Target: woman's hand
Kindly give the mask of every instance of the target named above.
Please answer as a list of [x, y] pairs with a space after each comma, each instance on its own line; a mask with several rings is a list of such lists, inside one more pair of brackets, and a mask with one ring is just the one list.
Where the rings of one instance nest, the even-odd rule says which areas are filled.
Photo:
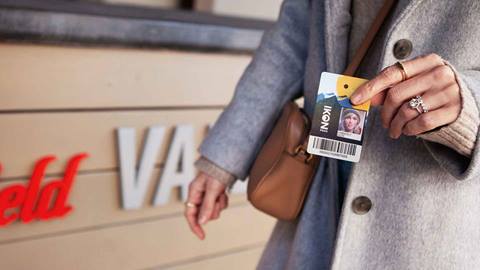
[[[350, 99], [354, 105], [361, 104], [372, 98], [372, 105], [382, 105], [381, 114], [382, 125], [389, 130], [390, 137], [396, 139], [402, 134], [411, 136], [426, 132], [454, 121], [459, 115], [461, 108], [461, 100], [460, 91], [453, 70], [445, 64], [441, 57], [435, 54], [429, 54], [402, 63], [407, 77], [404, 81], [401, 66], [393, 65], [382, 70], [380, 74], [357, 89]], [[409, 101], [417, 95], [422, 97], [424, 103], [429, 111], [421, 113], [409, 106]]]
[[184, 214], [190, 227], [191, 231], [201, 239], [205, 239], [205, 234], [201, 225], [205, 225], [207, 221], [216, 219], [220, 216], [220, 212], [224, 209], [228, 207], [228, 196], [226, 192], [226, 185], [212, 177], [200, 171], [189, 186], [188, 198], [186, 204], [190, 203], [194, 205], [193, 207], [186, 206]]

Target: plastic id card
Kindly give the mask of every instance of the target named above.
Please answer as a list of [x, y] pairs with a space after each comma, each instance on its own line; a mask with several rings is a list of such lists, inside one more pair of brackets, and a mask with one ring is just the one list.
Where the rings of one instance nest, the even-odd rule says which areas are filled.
[[317, 155], [354, 162], [358, 162], [360, 158], [368, 113], [370, 106], [370, 101], [364, 103], [356, 106], [352, 105], [349, 98], [354, 91], [368, 80], [333, 73], [323, 72], [320, 79], [311, 131], [309, 137], [307, 152]]

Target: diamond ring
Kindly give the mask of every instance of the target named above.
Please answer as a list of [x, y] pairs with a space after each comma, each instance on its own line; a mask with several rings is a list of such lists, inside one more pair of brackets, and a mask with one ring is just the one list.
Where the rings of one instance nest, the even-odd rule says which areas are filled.
[[420, 114], [428, 112], [428, 107], [424, 102], [421, 96], [417, 95], [409, 101], [409, 107], [413, 109], [416, 109]]

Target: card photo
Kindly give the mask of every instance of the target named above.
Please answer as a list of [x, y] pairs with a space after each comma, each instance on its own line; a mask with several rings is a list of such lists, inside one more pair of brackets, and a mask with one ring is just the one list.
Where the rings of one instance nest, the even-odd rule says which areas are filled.
[[350, 108], [342, 108], [338, 127], [337, 136], [350, 139], [361, 141], [364, 126], [366, 111], [357, 110]]

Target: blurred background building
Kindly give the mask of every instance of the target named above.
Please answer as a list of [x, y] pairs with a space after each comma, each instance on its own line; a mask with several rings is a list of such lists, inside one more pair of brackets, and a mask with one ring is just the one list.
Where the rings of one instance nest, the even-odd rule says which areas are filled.
[[[245, 183], [237, 182], [228, 207], [219, 219], [206, 225], [207, 238], [201, 242], [190, 231], [183, 215], [186, 190], [195, 173], [193, 165], [200, 141], [231, 98], [237, 81], [251, 58], [264, 31], [271, 27], [279, 11], [280, 0], [188, 0], [106, 0], [100, 1], [0, 0], [0, 269], [254, 269], [275, 220], [253, 209], [245, 198]], [[75, 168], [68, 160], [82, 153], [88, 153]]]

